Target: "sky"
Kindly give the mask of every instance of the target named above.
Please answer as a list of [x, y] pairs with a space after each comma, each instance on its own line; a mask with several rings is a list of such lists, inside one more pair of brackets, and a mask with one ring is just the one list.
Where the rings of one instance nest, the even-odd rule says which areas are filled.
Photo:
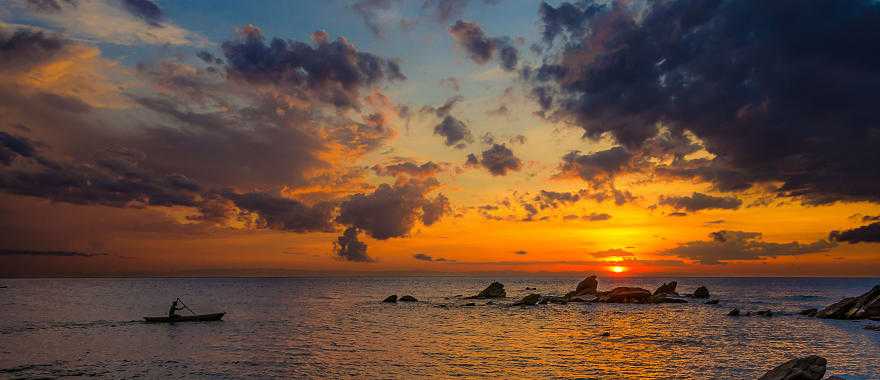
[[518, 274], [593, 273], [610, 276], [880, 276], [880, 115], [875, 111], [880, 98], [880, 3], [870, 0], [773, 1], [599, 0], [560, 2], [497, 0], [174, 1], [166, 0], [8, 0], [0, 11], [0, 276], [237, 276], [385, 274]]

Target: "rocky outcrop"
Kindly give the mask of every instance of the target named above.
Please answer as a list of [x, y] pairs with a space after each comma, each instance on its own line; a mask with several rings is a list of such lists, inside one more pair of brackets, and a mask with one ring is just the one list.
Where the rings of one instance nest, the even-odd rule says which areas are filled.
[[607, 292], [600, 292], [595, 302], [612, 303], [648, 303], [652, 296], [651, 292], [643, 288], [631, 287], [619, 287]]
[[514, 306], [533, 306], [537, 304], [541, 301], [541, 294], [530, 294], [511, 305]]
[[597, 295], [598, 281], [595, 275], [593, 275], [586, 278], [579, 283], [574, 291], [568, 293], [563, 297], [567, 299], [578, 298], [589, 298], [587, 297]]
[[676, 292], [677, 282], [672, 280], [671, 282], [662, 284], [661, 286], [657, 288], [653, 294], [654, 296], [661, 295], [665, 295], [678, 296], [678, 293]]
[[877, 285], [870, 291], [857, 297], [849, 297], [835, 303], [817, 312], [816, 316], [820, 318], [843, 319], [867, 319], [880, 317], [880, 285]]
[[701, 286], [696, 289], [692, 295], [692, 297], [697, 298], [710, 298], [710, 294], [708, 289], [704, 286]]
[[476, 296], [466, 297], [466, 299], [477, 299], [500, 298], [506, 298], [506, 292], [504, 288], [504, 285], [498, 282], [493, 282]]
[[807, 357], [794, 359], [780, 365], [763, 375], [759, 380], [821, 380], [826, 371], [827, 360], [821, 356], [812, 355]]
[[400, 302], [417, 302], [418, 300], [414, 297], [410, 295], [406, 295], [401, 297], [397, 300]]
[[381, 302], [386, 303], [397, 303], [398, 299], [397, 295], [390, 295]]

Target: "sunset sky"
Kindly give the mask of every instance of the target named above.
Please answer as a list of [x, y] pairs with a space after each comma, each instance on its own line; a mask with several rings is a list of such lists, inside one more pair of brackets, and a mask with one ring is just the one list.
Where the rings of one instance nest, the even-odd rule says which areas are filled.
[[603, 275], [680, 275], [877, 276], [880, 271], [880, 3], [874, 1], [637, 1], [394, 0], [326, 1], [7, 0], [0, 11], [0, 276], [105, 275], [262, 275], [402, 273], [593, 272]]

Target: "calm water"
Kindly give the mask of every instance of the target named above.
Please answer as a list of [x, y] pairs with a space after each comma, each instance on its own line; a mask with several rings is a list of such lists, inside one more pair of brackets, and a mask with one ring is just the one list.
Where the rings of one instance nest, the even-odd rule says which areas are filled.
[[[685, 304], [641, 305], [571, 304], [521, 308], [497, 306], [455, 307], [467, 302], [444, 297], [475, 294], [495, 278], [420, 277], [412, 278], [150, 279], [56, 279], [0, 280], [0, 320], [0, 377], [17, 378], [50, 376], [263, 378], [268, 377], [449, 377], [726, 378], [754, 378], [787, 359], [817, 353], [829, 359], [829, 373], [880, 378], [880, 333], [862, 329], [865, 322], [830, 321], [797, 316], [733, 318], [724, 316], [733, 306], [745, 311], [763, 309], [792, 312], [811, 307], [820, 307], [844, 297], [861, 294], [880, 282], [876, 279], [678, 279], [680, 292], [692, 291], [697, 285], [706, 285], [722, 305]], [[227, 311], [224, 322], [150, 326], [136, 321], [143, 316], [165, 314], [171, 300], [179, 296], [198, 312]], [[574, 288], [580, 278], [519, 278], [499, 278], [512, 298], [530, 293], [524, 287], [536, 287], [540, 293], [563, 293]], [[653, 289], [668, 278], [600, 278], [600, 290], [627, 284]], [[412, 294], [426, 303], [389, 305], [377, 302], [389, 294]]]

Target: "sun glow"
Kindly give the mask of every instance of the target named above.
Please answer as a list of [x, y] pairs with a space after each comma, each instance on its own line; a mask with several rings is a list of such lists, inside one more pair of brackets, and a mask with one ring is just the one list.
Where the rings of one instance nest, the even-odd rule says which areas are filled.
[[622, 273], [628, 270], [626, 269], [628, 268], [621, 266], [612, 266], [607, 269], [614, 273]]

